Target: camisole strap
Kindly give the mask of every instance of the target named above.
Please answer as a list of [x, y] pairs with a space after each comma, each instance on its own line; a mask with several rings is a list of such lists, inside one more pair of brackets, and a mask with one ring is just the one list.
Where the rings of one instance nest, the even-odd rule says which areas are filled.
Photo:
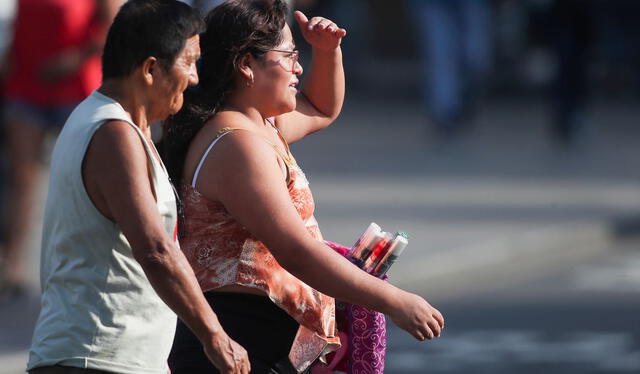
[[[238, 130], [243, 130], [251, 132], [252, 131], [247, 129], [241, 128], [236, 128], [226, 127], [219, 130], [216, 136], [206, 150], [200, 160], [197, 166], [192, 179], [191, 187], [195, 189], [198, 177], [201, 169], [208, 155], [215, 144], [224, 136], [233, 131]], [[290, 181], [290, 164], [294, 158], [291, 155], [287, 145], [287, 155], [283, 154], [281, 150], [275, 145], [266, 139], [262, 139], [269, 144], [284, 162], [287, 169], [287, 179], [286, 177], [287, 185]], [[282, 138], [280, 134], [278, 131], [278, 135]]]
[[195, 189], [196, 184], [199, 173], [209, 153], [215, 144], [225, 135], [235, 130], [244, 130], [241, 128], [224, 128], [219, 130], [216, 136], [204, 153], [199, 162], [193, 176], [192, 180], [191, 187]]
[[288, 166], [292, 166], [297, 165], [295, 159], [291, 153], [288, 144], [286, 140], [278, 129], [274, 122], [272, 118], [267, 118], [266, 120], [272, 127], [284, 145], [286, 150], [286, 155], [275, 145], [267, 140], [267, 141], [274, 149], [278, 154], [285, 162]]

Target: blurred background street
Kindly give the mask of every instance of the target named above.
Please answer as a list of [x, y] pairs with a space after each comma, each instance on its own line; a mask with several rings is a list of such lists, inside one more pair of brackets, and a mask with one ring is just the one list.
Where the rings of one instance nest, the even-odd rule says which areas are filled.
[[[325, 238], [350, 246], [371, 221], [388, 231], [405, 230], [410, 236], [408, 248], [389, 272], [391, 282], [425, 297], [446, 316], [446, 326], [442, 338], [421, 343], [389, 324], [386, 373], [640, 373], [640, 87], [639, 50], [640, 25], [628, 20], [640, 12], [639, 2], [623, 0], [439, 1], [297, 1], [295, 5], [310, 14], [327, 16], [348, 30], [343, 45], [348, 87], [343, 113], [331, 127], [292, 146], [293, 153], [309, 178], [316, 202], [316, 215]], [[39, 221], [46, 191], [46, 172], [39, 181], [39, 194], [25, 251], [28, 292], [0, 302], [0, 374], [23, 373], [33, 325], [38, 312]], [[303, 61], [310, 53], [297, 38]], [[0, 188], [6, 191], [7, 175], [4, 171]]]

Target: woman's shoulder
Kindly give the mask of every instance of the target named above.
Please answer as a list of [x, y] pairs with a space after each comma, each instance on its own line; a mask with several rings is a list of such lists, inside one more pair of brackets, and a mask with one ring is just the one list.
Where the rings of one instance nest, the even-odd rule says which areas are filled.
[[[203, 128], [198, 134], [194, 140], [193, 144], [198, 151], [195, 152], [203, 155], [209, 147], [212, 155], [216, 153], [215, 157], [224, 162], [229, 158], [252, 159], [256, 157], [261, 158], [266, 157], [265, 153], [272, 154], [273, 151], [270, 145], [265, 141], [264, 137], [255, 130], [253, 124], [247, 119], [242, 116], [226, 115], [218, 115], [207, 122]], [[212, 152], [215, 147], [216, 151]]]
[[[251, 162], [254, 159], [264, 160], [266, 158], [271, 156], [275, 157], [272, 146], [267, 142], [263, 136], [252, 129], [246, 127], [236, 126], [234, 127], [229, 126], [221, 128], [217, 131], [216, 138], [220, 138], [220, 143], [218, 146], [221, 154]], [[221, 139], [223, 136], [224, 140]]]
[[261, 175], [270, 170], [279, 170], [278, 160], [274, 151], [264, 138], [248, 126], [243, 126], [243, 122], [227, 123], [211, 122], [206, 125], [198, 135], [199, 139], [194, 139], [185, 166], [185, 177], [189, 180], [194, 180], [194, 174], [199, 181], [197, 190], [209, 199], [216, 201], [221, 188], [225, 188], [233, 185], [232, 181], [237, 178], [246, 179]]

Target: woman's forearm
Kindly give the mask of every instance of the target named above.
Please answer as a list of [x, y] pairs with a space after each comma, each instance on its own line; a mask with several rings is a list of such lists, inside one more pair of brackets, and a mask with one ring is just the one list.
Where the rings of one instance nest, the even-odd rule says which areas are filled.
[[337, 299], [342, 300], [384, 313], [389, 314], [397, 303], [397, 298], [403, 291], [390, 284], [379, 279], [361, 270], [322, 243], [314, 240], [304, 244], [305, 249], [288, 252], [296, 255], [286, 255], [287, 259], [278, 260], [285, 269], [313, 288]]
[[318, 111], [326, 116], [329, 122], [336, 118], [340, 112], [344, 101], [345, 89], [345, 79], [342, 61], [342, 53], [340, 47], [330, 50], [323, 50], [319, 48], [313, 48], [311, 65], [304, 82], [302, 93], [307, 99]]

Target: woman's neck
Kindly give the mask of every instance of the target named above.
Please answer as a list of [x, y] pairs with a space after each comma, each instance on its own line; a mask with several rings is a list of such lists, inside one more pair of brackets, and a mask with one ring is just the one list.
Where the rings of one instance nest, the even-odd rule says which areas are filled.
[[234, 95], [229, 98], [226, 105], [223, 106], [222, 110], [233, 111], [238, 112], [242, 114], [258, 127], [262, 128], [268, 125], [267, 121], [265, 119], [269, 117], [263, 115], [261, 111], [257, 107]]

